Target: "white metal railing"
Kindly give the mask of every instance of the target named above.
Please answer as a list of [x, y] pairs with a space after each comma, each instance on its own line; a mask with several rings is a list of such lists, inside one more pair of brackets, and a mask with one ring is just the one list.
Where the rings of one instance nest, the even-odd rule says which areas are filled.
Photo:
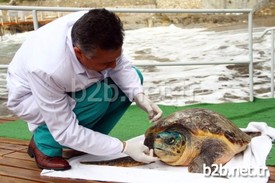
[[[249, 72], [249, 89], [250, 95], [248, 100], [253, 101], [254, 96], [253, 95], [253, 37], [253, 27], [252, 23], [253, 19], [253, 9], [140, 9], [118, 8], [105, 8], [111, 11], [118, 13], [173, 13], [171, 14], [178, 13], [190, 13], [197, 14], [220, 13], [243, 13], [248, 14], [248, 45], [249, 53], [247, 61], [236, 61], [234, 62], [230, 61], [226, 62], [226, 61], [220, 62], [222, 61], [210, 62], [193, 62], [171, 63], [147, 64], [136, 64], [136, 66], [144, 67], [145, 66], [176, 66], [199, 65], [207, 65], [230, 64], [248, 64]], [[67, 12], [71, 12], [89, 10], [94, 8], [79, 8], [57, 7], [47, 7], [25, 6], [0, 6], [0, 10], [7, 10], [28, 11], [32, 11], [34, 29], [38, 29], [38, 24], [37, 11], [48, 11]], [[4, 68], [8, 66], [0, 65], [0, 68]]]
[[269, 32], [271, 32], [271, 67], [270, 72], [271, 74], [270, 78], [271, 76], [271, 92], [270, 97], [273, 98], [274, 96], [274, 43], [275, 37], [274, 39], [275, 33], [275, 27], [270, 27], [272, 28], [265, 29], [265, 30], [261, 36], [262, 37], [268, 33]]

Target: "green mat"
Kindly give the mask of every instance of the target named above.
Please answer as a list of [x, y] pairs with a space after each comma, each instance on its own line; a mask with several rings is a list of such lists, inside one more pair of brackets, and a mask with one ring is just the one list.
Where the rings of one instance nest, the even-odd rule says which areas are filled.
[[[249, 122], [253, 121], [258, 122], [266, 122], [270, 127], [275, 127], [275, 120], [274, 116], [275, 112], [275, 99], [255, 99], [255, 102], [234, 103], [212, 104], [199, 104], [181, 107], [170, 106], [166, 106], [162, 105], [160, 106], [164, 113], [164, 117], [174, 112], [182, 109], [191, 108], [197, 107], [210, 109], [218, 112], [222, 114], [234, 122], [237, 126], [241, 128], [245, 128]], [[135, 106], [131, 106], [116, 126], [111, 132], [110, 135], [117, 137], [122, 140], [126, 140], [136, 136], [142, 135], [145, 131], [150, 125], [147, 119], [146, 115], [142, 110]], [[0, 124], [0, 137], [4, 137], [20, 139], [31, 139], [31, 133], [27, 130], [27, 126], [25, 122], [21, 120]], [[275, 165], [275, 145], [273, 142], [273, 147], [271, 151], [267, 160], [267, 165]]]

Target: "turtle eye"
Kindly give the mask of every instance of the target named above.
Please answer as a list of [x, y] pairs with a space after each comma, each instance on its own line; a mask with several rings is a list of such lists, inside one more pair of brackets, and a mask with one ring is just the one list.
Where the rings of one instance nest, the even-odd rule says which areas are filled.
[[169, 137], [171, 138], [167, 138], [165, 141], [166, 144], [170, 145], [174, 144], [175, 140], [175, 138], [173, 137]]

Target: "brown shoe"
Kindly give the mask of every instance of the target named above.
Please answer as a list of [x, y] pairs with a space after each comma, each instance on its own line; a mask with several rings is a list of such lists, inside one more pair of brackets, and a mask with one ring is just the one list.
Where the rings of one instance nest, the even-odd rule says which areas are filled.
[[32, 138], [28, 147], [27, 153], [28, 153], [31, 158], [35, 158], [36, 163], [39, 168], [44, 169], [62, 170], [67, 170], [71, 168], [70, 164], [63, 158], [61, 157], [51, 157], [47, 156], [40, 151], [36, 146], [34, 141], [33, 138]]

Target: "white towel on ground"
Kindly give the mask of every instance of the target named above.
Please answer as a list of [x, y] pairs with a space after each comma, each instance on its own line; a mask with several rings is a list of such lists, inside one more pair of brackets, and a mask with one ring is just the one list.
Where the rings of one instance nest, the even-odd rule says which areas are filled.
[[[244, 152], [237, 155], [232, 159], [228, 163], [218, 170], [218, 165], [213, 168], [217, 168], [217, 174], [226, 176], [228, 178], [224, 178], [212, 176], [207, 176], [208, 172], [206, 167], [204, 174], [189, 173], [186, 167], [172, 167], [160, 162], [153, 163], [148, 165], [136, 167], [117, 167], [93, 165], [88, 165], [80, 164], [81, 161], [95, 161], [112, 159], [126, 155], [122, 154], [117, 156], [101, 157], [91, 155], [87, 155], [71, 158], [69, 161], [72, 167], [72, 169], [65, 171], [44, 170], [40, 173], [43, 176], [71, 178], [104, 181], [123, 182], [140, 182], [144, 183], [149, 182], [187, 182], [192, 181], [192, 183], [201, 182], [209, 182], [213, 183], [217, 182], [232, 182], [236, 183], [238, 182], [245, 183], [243, 182], [256, 183], [267, 183], [270, 174], [266, 165], [266, 159], [272, 147], [272, 143], [275, 139], [275, 128], [269, 127], [265, 122], [250, 122], [247, 127], [242, 131], [260, 131], [262, 136], [254, 137], [248, 147]], [[142, 141], [144, 140], [144, 136], [139, 136], [129, 140]]]

